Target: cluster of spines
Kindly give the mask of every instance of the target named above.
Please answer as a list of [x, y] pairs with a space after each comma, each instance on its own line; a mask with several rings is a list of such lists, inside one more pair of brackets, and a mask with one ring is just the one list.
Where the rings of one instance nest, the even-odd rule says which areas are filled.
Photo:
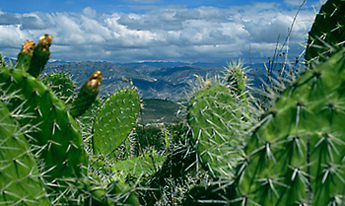
[[246, 161], [242, 161], [236, 174], [237, 180], [234, 184], [238, 187], [235, 199], [246, 199], [245, 196], [257, 204], [264, 205], [291, 205], [297, 202], [308, 202], [313, 205], [330, 205], [334, 195], [340, 196], [345, 189], [343, 177], [344, 169], [342, 161], [345, 154], [341, 148], [345, 143], [342, 121], [345, 117], [341, 101], [345, 100], [342, 87], [345, 77], [344, 69], [345, 65], [344, 51], [340, 51], [326, 62], [317, 66], [314, 70], [305, 73], [292, 85], [286, 89], [271, 111], [266, 114], [261, 125], [253, 134], [248, 142], [245, 150], [246, 156]]
[[59, 72], [57, 73], [53, 73], [42, 78], [42, 82], [50, 88], [54, 93], [66, 106], [71, 104], [72, 101], [74, 96], [74, 91], [76, 87], [73, 82], [72, 83], [71, 76], [67, 73], [69, 72]]
[[48, 87], [25, 72], [15, 69], [1, 68], [0, 79], [3, 84], [2, 89], [19, 94], [20, 98], [12, 101], [9, 107], [12, 110], [20, 106], [27, 112], [35, 116], [35, 118], [25, 118], [20, 120], [20, 124], [31, 124], [38, 128], [38, 130], [29, 135], [34, 139], [33, 144], [40, 146], [40, 158], [44, 160], [46, 169], [51, 180], [60, 177], [80, 176], [83, 172], [81, 166], [87, 166], [87, 157], [83, 145], [83, 141], [78, 128], [74, 120], [66, 110], [65, 106], [51, 91]]
[[213, 85], [201, 91], [190, 101], [190, 105], [188, 108], [188, 124], [192, 127], [193, 135], [193, 141], [203, 162], [215, 177], [225, 176], [229, 175], [232, 168], [237, 159], [236, 154], [238, 155], [236, 145], [239, 144], [234, 137], [236, 133], [232, 127], [236, 127], [241, 123], [235, 121], [240, 119], [240, 114], [238, 108], [234, 99], [226, 86], [222, 85]]
[[140, 99], [136, 91], [132, 89], [124, 89], [116, 92], [104, 101], [99, 110], [95, 119], [94, 126], [93, 147], [95, 154], [99, 153], [106, 156], [112, 153], [115, 149], [119, 147], [128, 136], [131, 131], [135, 125], [139, 112], [140, 103]]
[[345, 40], [345, 34], [344, 36], [345, 28], [345, 1], [341, 0], [328, 0], [321, 8], [319, 12], [316, 17], [312, 27], [309, 33], [305, 57], [306, 62], [309, 64], [312, 60], [317, 60], [320, 62], [324, 61], [332, 55], [336, 51], [340, 48], [344, 46]]
[[19, 125], [10, 117], [10, 113], [6, 106], [0, 100], [0, 189], [0, 205], [31, 205], [29, 206], [39, 205], [45, 206], [46, 205], [51, 205], [43, 185], [42, 177], [38, 169], [38, 167], [30, 146], [23, 135]]
[[[53, 204], [76, 204], [95, 205], [111, 205], [120, 204], [138, 205], [137, 200], [130, 188], [123, 183], [113, 181], [109, 184], [110, 179], [107, 180], [108, 184], [102, 189], [100, 181], [91, 181], [86, 170], [88, 167], [88, 156], [85, 151], [80, 129], [64, 104], [56, 95], [58, 89], [54, 92], [37, 78], [43, 69], [45, 64], [49, 57], [49, 48], [52, 38], [48, 35], [44, 35], [36, 48], [34, 43], [30, 41], [25, 42], [21, 52], [18, 56], [16, 68], [7, 69], [5, 64], [0, 68], [1, 96], [5, 93], [15, 94], [15, 97], [8, 101], [7, 106], [12, 112], [26, 112], [30, 118], [23, 118], [23, 116], [17, 115], [17, 119], [21, 125], [32, 125], [32, 129], [25, 133], [27, 140], [34, 145], [36, 157], [42, 166], [38, 172], [36, 164], [27, 165], [30, 171], [40, 173], [33, 178], [45, 181], [45, 187], [43, 187], [42, 182], [38, 182], [37, 186], [42, 186], [42, 191], [33, 190], [37, 196], [34, 200], [30, 199], [31, 193], [26, 194], [29, 203], [27, 203], [25, 198], [17, 200], [30, 205], [32, 203], [43, 200], [41, 205], [50, 204], [44, 192], [44, 188], [48, 189]], [[93, 74], [86, 82], [83, 87], [88, 91], [92, 93], [91, 104], [98, 93], [98, 87], [101, 83], [102, 72], [98, 71]], [[4, 204], [12, 204], [21, 192], [18, 190], [12, 192], [13, 197], [9, 197]], [[56, 75], [51, 75], [44, 80], [52, 87], [56, 86], [52, 81]], [[9, 184], [1, 186], [1, 191], [5, 191]], [[84, 98], [84, 96], [79, 93], [79, 98]], [[71, 107], [78, 107], [77, 103]], [[64, 95], [61, 95], [63, 100]]]

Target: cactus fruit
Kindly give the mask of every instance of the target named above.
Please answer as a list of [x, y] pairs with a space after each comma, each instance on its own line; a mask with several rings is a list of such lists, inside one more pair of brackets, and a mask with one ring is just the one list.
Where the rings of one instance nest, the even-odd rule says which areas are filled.
[[[311, 70], [307, 70], [303, 75], [284, 91], [274, 106], [263, 118], [262, 123], [253, 134], [248, 142], [245, 151], [246, 155], [238, 166], [236, 180], [233, 185], [237, 187], [233, 201], [239, 201], [242, 205], [245, 201], [250, 205], [289, 205], [306, 203], [312, 205], [331, 205], [334, 200], [342, 196], [345, 188], [344, 179], [345, 168], [343, 159], [345, 152], [342, 148], [345, 144], [343, 120], [345, 119], [345, 111], [343, 105], [345, 98], [344, 94], [345, 72], [345, 49], [337, 53], [324, 63], [320, 64]], [[341, 199], [342, 205], [345, 199]]]
[[29, 74], [36, 78], [40, 75], [44, 68], [44, 67], [48, 60], [50, 55], [50, 51], [49, 48], [52, 42], [52, 36], [45, 34], [39, 38], [39, 42], [37, 46], [33, 49], [33, 53], [28, 70], [27, 71]]
[[79, 116], [83, 114], [92, 104], [95, 100], [97, 96], [99, 91], [99, 87], [102, 83], [102, 72], [100, 71], [95, 71], [82, 86], [78, 94], [77, 98], [73, 101], [71, 110], [70, 111], [71, 114], [74, 118]]
[[306, 50], [305, 59], [307, 63], [314, 59], [318, 59], [319, 61], [323, 61], [328, 58], [331, 54], [339, 48], [344, 46], [345, 40], [345, 1], [341, 0], [328, 0], [321, 8], [315, 19], [314, 23], [310, 31]]
[[14, 122], [10, 117], [10, 113], [4, 104], [0, 100], [0, 205], [25, 205], [29, 206], [42, 205], [42, 206], [51, 205], [48, 200], [48, 196], [45, 191], [43, 185], [36, 161], [30, 149], [31, 149], [25, 138], [21, 132], [19, 125]]
[[31, 60], [33, 55], [33, 51], [36, 46], [35, 42], [29, 40], [25, 42], [24, 42], [21, 49], [21, 51], [18, 55], [16, 68], [26, 71], [29, 69]]
[[239, 128], [241, 127], [241, 112], [236, 102], [226, 86], [218, 84], [210, 85], [199, 91], [191, 100], [188, 109], [188, 117], [187, 115], [188, 124], [192, 127], [193, 141], [198, 151], [203, 163], [207, 165], [214, 177], [229, 176], [230, 172], [240, 156], [239, 154], [240, 150], [239, 146], [241, 141], [239, 137], [235, 137], [241, 132]]
[[61, 177], [73, 177], [82, 175], [82, 166], [87, 166], [87, 158], [86, 153], [83, 147], [83, 140], [79, 132], [79, 128], [72, 117], [66, 110], [64, 105], [53, 93], [47, 86], [22, 70], [14, 69], [8, 69], [4, 67], [0, 69], [0, 75], [1, 89], [10, 93], [15, 93], [21, 97], [14, 100], [8, 105], [11, 111], [20, 106], [27, 112], [35, 116], [35, 118], [25, 118], [19, 120], [22, 125], [31, 124], [39, 130], [29, 134], [33, 143], [40, 147], [39, 156], [44, 162], [47, 173], [46, 178], [50, 180]]
[[140, 100], [136, 91], [131, 89], [123, 89], [115, 93], [105, 100], [97, 114], [94, 125], [93, 148], [96, 154], [100, 153], [105, 156], [110, 154], [126, 139], [133, 128], [137, 119], [139, 111]]

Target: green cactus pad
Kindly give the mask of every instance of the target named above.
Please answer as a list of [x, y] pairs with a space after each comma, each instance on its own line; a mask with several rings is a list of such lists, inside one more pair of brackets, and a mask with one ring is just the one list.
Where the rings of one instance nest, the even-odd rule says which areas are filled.
[[39, 38], [39, 42], [37, 46], [33, 49], [33, 53], [28, 70], [26, 71], [34, 77], [36, 78], [40, 75], [44, 68], [44, 67], [48, 60], [50, 55], [50, 51], [49, 48], [51, 44], [52, 40], [52, 36], [45, 34]]
[[30, 137], [37, 146], [41, 147], [39, 154], [40, 158], [45, 162], [45, 170], [49, 171], [45, 177], [49, 180], [61, 177], [73, 177], [82, 175], [82, 166], [87, 166], [88, 162], [87, 156], [83, 146], [83, 140], [79, 132], [79, 128], [72, 117], [66, 110], [64, 105], [53, 93], [48, 87], [25, 72], [15, 69], [0, 68], [0, 75], [1, 89], [10, 93], [16, 92], [20, 97], [9, 104], [10, 111], [12, 111], [20, 106], [26, 112], [34, 116], [34, 118], [19, 119], [22, 125], [31, 124], [38, 128], [38, 131], [30, 133]]
[[241, 131], [241, 112], [231, 93], [226, 86], [214, 84], [199, 91], [191, 100], [188, 109], [188, 124], [192, 127], [193, 135], [193, 140], [204, 164], [210, 169], [213, 176], [229, 176], [233, 166], [236, 165], [240, 150], [239, 146], [241, 141], [239, 137]]
[[0, 205], [23, 205], [32, 206], [41, 205], [43, 206], [50, 205], [40, 177], [37, 164], [31, 151], [30, 152], [30, 147], [27, 141], [21, 132], [18, 125], [9, 117], [10, 113], [4, 104], [0, 100]]
[[345, 40], [345, 1], [341, 0], [328, 0], [321, 8], [314, 21], [314, 23], [310, 31], [306, 50], [305, 59], [308, 62], [314, 59], [319, 59], [319, 61], [323, 61], [326, 59], [335, 51], [340, 47], [343, 47]]
[[342, 50], [324, 63], [311, 70], [306, 71], [301, 77], [285, 90], [272, 109], [263, 118], [262, 124], [254, 133], [249, 141], [245, 151], [247, 155], [238, 167], [237, 174], [237, 181], [233, 184], [238, 186], [236, 199], [240, 205], [244, 201], [262, 205], [292, 205], [306, 203], [310, 205], [329, 205], [336, 200], [344, 202], [340, 198], [345, 190], [345, 167], [344, 163], [345, 149], [345, 129], [344, 125], [345, 115], [345, 94], [344, 90], [345, 80], [345, 50]]
[[73, 95], [74, 90], [76, 86], [74, 85], [69, 76], [63, 73], [54, 73], [49, 75], [42, 78], [42, 82], [46, 84], [62, 102], [66, 105], [71, 102]]
[[112, 152], [126, 139], [133, 128], [137, 119], [139, 111], [140, 101], [139, 97], [136, 91], [129, 89], [123, 89], [115, 93], [105, 100], [100, 109], [96, 117], [94, 125], [93, 147], [95, 153], [100, 153], [106, 156]]
[[99, 91], [99, 86], [101, 85], [102, 81], [102, 72], [100, 71], [95, 71], [82, 86], [78, 94], [77, 98], [73, 101], [72, 106], [70, 111], [71, 115], [75, 118], [81, 115], [87, 110], [91, 107], [92, 103], [95, 101]]
[[33, 55], [33, 51], [36, 45], [33, 41], [29, 40], [25, 42], [24, 42], [22, 46], [21, 52], [18, 54], [17, 63], [16, 67], [25, 71], [26, 71], [29, 69], [31, 60]]

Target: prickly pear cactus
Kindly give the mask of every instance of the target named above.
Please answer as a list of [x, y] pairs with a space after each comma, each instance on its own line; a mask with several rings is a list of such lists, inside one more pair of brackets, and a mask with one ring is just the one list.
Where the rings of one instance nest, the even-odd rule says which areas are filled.
[[96, 154], [99, 153], [106, 156], [115, 150], [128, 136], [134, 126], [139, 113], [140, 101], [139, 97], [136, 91], [131, 89], [123, 89], [115, 93], [105, 100], [97, 114], [94, 125], [93, 147]]
[[307, 63], [314, 59], [318, 59], [319, 61], [323, 61], [326, 59], [339, 48], [344, 46], [345, 40], [345, 1], [341, 0], [328, 0], [321, 8], [315, 19], [314, 23], [310, 31], [306, 50], [305, 59]]
[[339, 205], [344, 203], [343, 194], [345, 187], [344, 147], [345, 143], [345, 128], [343, 124], [345, 117], [345, 110], [343, 106], [345, 99], [344, 87], [345, 81], [345, 50], [341, 50], [324, 63], [319, 65], [312, 70], [306, 71], [301, 77], [285, 90], [272, 109], [264, 116], [261, 124], [251, 137], [245, 150], [246, 155], [238, 166], [235, 184], [237, 188], [233, 200], [239, 204], [254, 205], [293, 205], [298, 204], [321, 205]]
[[193, 141], [198, 151], [203, 163], [211, 172], [214, 177], [227, 177], [231, 175], [232, 168], [236, 165], [241, 149], [241, 134], [243, 130], [241, 123], [241, 111], [238, 106], [231, 93], [225, 85], [217, 84], [212, 85], [207, 85], [197, 93], [195, 95], [191, 100], [188, 109], [188, 113], [187, 120], [192, 129], [193, 135]]
[[33, 51], [36, 45], [34, 41], [29, 40], [25, 42], [24, 42], [22, 46], [21, 50], [17, 57], [17, 62], [16, 66], [18, 69], [22, 69], [22, 70], [26, 71], [29, 69], [31, 60], [33, 55]]
[[22, 125], [31, 124], [39, 130], [28, 134], [33, 143], [39, 147], [39, 156], [44, 162], [47, 173], [46, 177], [50, 180], [61, 177], [73, 177], [82, 175], [82, 167], [87, 165], [87, 156], [83, 146], [83, 140], [79, 132], [79, 128], [72, 117], [66, 110], [65, 106], [53, 93], [48, 87], [24, 71], [16, 69], [8, 69], [4, 67], [0, 69], [0, 75], [1, 89], [10, 93], [15, 93], [20, 97], [10, 102], [8, 106], [11, 111], [20, 108], [33, 116], [33, 118], [25, 118], [19, 120]]
[[235, 93], [237, 95], [241, 97], [242, 98], [246, 98], [246, 92], [247, 81], [247, 77], [245, 74], [245, 68], [243, 68], [243, 66], [242, 62], [237, 62], [239, 63], [234, 62], [228, 64], [228, 67], [224, 67], [225, 71], [224, 73], [226, 82]]
[[95, 100], [98, 94], [99, 90], [99, 86], [101, 85], [102, 81], [102, 72], [100, 71], [95, 71], [82, 86], [78, 94], [77, 98], [73, 101], [71, 110], [70, 111], [71, 114], [74, 118], [79, 116], [83, 114], [87, 109], [89, 109], [92, 104]]
[[49, 47], [51, 46], [52, 40], [52, 36], [47, 34], [45, 34], [39, 38], [39, 42], [35, 48], [34, 47], [32, 57], [30, 62], [29, 67], [27, 70], [27, 72], [31, 75], [36, 78], [40, 75], [44, 68], [44, 67], [48, 60], [50, 55], [50, 52]]
[[0, 176], [0, 205], [26, 205], [30, 206], [41, 205], [43, 206], [50, 205], [48, 198], [43, 186], [37, 164], [31, 151], [31, 149], [27, 141], [21, 132], [19, 125], [14, 122], [10, 117], [10, 113], [4, 104], [0, 100]]
[[73, 94], [75, 87], [76, 87], [71, 80], [70, 76], [68, 74], [62, 73], [54, 73], [49, 75], [42, 78], [42, 82], [51, 88], [51, 89], [58, 98], [66, 105], [70, 104], [72, 102]]

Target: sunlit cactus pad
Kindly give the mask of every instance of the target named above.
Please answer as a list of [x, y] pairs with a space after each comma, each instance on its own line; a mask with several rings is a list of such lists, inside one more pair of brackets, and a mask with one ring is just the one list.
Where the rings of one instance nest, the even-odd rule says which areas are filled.
[[126, 139], [133, 128], [136, 122], [139, 113], [140, 101], [139, 97], [136, 91], [131, 89], [123, 89], [115, 93], [105, 100], [97, 114], [94, 126], [94, 130], [93, 145], [95, 154], [100, 153], [103, 155], [109, 155], [113, 151]]
[[193, 140], [204, 164], [208, 166], [208, 167], [215, 176], [226, 176], [230, 175], [230, 172], [237, 161], [239, 154], [238, 146], [240, 145], [237, 135], [240, 131], [241, 127], [240, 123], [241, 119], [241, 115], [240, 110], [232, 95], [226, 86], [214, 84], [201, 90], [191, 99], [188, 109], [188, 124], [192, 127], [193, 135]]

